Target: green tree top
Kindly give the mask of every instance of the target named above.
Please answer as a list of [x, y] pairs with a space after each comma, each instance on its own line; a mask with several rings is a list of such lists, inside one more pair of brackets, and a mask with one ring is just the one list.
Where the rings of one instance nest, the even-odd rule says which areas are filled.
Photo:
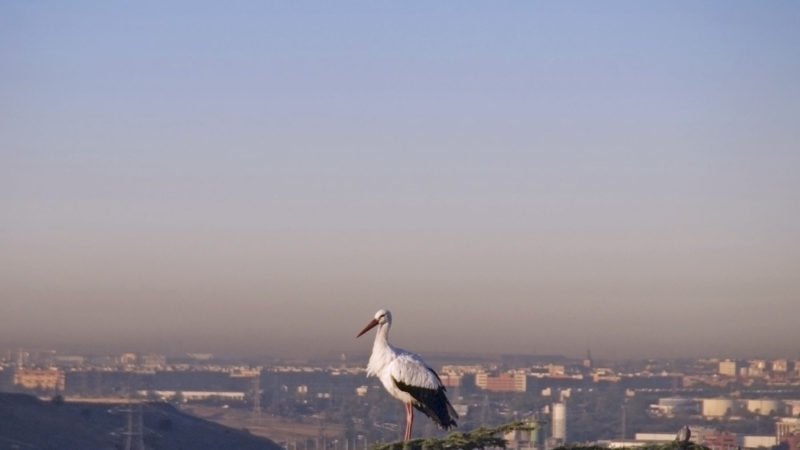
[[451, 450], [462, 449], [466, 450], [481, 449], [488, 447], [501, 448], [506, 448], [508, 442], [503, 438], [496, 435], [517, 430], [531, 431], [540, 426], [535, 422], [518, 421], [494, 427], [480, 427], [468, 432], [452, 432], [442, 439], [432, 438], [423, 438], [406, 441], [397, 441], [389, 443], [378, 443], [372, 445], [372, 450]]

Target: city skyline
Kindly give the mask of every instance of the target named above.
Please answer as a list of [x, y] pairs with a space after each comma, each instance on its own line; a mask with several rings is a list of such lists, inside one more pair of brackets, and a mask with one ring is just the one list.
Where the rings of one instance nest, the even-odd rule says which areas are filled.
[[597, 357], [797, 357], [800, 231], [797, 203], [800, 130], [800, 6], [792, 2], [714, 2], [701, 3], [513, 3], [508, 5], [403, 3], [171, 4], [3, 3], [0, 7], [0, 206], [0, 341], [9, 346], [82, 347], [291, 355], [366, 354], [372, 344], [353, 337], [377, 309], [389, 308], [395, 316], [391, 342], [417, 352], [584, 354], [589, 347]]
[[[459, 415], [459, 427], [470, 428], [506, 422], [510, 413], [519, 419], [549, 420], [553, 434], [537, 435], [538, 448], [551, 448], [560, 441], [593, 442], [610, 448], [609, 439], [634, 440], [641, 444], [674, 441], [676, 428], [689, 426], [693, 440], [718, 450], [737, 446], [743, 448], [769, 448], [784, 442], [794, 445], [800, 425], [800, 360], [653, 359], [634, 361], [603, 361], [553, 357], [441, 360], [435, 366], [441, 380], [457, 402], [452, 403]], [[306, 441], [320, 436], [321, 430], [313, 420], [323, 416], [332, 438], [354, 439], [358, 434], [372, 442], [393, 440], [399, 431], [395, 425], [398, 405], [384, 393], [379, 381], [366, 377], [366, 367], [359, 361], [273, 361], [215, 357], [206, 353], [171, 357], [156, 354], [74, 355], [18, 351], [12, 356], [0, 354], [0, 387], [6, 397], [5, 408], [20, 408], [20, 401], [62, 405], [110, 405], [133, 402], [158, 409], [170, 404], [193, 416], [208, 419], [231, 428], [243, 429], [278, 442], [303, 442], [305, 447], [326, 448]], [[347, 427], [355, 409], [361, 410], [361, 419]], [[531, 448], [514, 438], [508, 448]], [[436, 433], [432, 424], [427, 425], [423, 435]], [[22, 393], [39, 396], [40, 400], [18, 395]]]

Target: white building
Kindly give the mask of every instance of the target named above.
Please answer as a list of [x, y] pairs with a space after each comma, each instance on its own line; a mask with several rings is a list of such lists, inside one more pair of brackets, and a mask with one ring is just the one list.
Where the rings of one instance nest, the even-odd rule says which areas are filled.
[[567, 442], [567, 413], [566, 404], [561, 402], [552, 404], [552, 435], [553, 439], [559, 440], [562, 442]]

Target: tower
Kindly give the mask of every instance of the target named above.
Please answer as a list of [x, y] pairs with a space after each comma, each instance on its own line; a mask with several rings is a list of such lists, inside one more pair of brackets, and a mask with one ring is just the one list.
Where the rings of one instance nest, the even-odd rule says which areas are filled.
[[552, 438], [563, 443], [567, 441], [567, 416], [566, 403], [562, 402], [557, 402], [552, 405]]
[[251, 393], [253, 400], [253, 406], [251, 420], [256, 424], [260, 423], [262, 409], [261, 404], [261, 390], [260, 386], [261, 372], [261, 367], [258, 367], [256, 370], [252, 380]]
[[481, 413], [481, 417], [480, 422], [482, 426], [485, 426], [487, 422], [487, 416], [488, 418], [490, 404], [489, 403], [488, 393], [484, 393], [484, 396], [482, 404]]
[[582, 362], [584, 367], [590, 369], [594, 368], [593, 367], [593, 361], [590, 348], [589, 350], [588, 348], [587, 351], [586, 357]]
[[124, 450], [146, 450], [143, 441], [143, 418], [142, 405], [140, 404], [135, 405], [129, 402], [123, 411], [126, 412], [126, 426], [125, 430], [122, 434], [124, 438]]
[[621, 439], [624, 440], [626, 439], [627, 429], [627, 405], [628, 399], [624, 397], [621, 409]]

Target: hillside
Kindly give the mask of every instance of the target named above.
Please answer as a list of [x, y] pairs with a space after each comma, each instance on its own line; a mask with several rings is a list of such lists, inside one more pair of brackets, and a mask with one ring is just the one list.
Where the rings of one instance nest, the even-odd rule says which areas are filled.
[[[69, 403], [42, 401], [29, 395], [0, 393], [0, 449], [107, 450], [124, 448], [128, 418], [124, 405]], [[251, 435], [247, 432], [230, 428], [183, 413], [169, 404], [159, 403], [142, 404], [142, 439], [147, 449], [184, 449], [203, 450], [236, 448], [246, 450], [279, 450], [279, 446], [268, 439]]]

